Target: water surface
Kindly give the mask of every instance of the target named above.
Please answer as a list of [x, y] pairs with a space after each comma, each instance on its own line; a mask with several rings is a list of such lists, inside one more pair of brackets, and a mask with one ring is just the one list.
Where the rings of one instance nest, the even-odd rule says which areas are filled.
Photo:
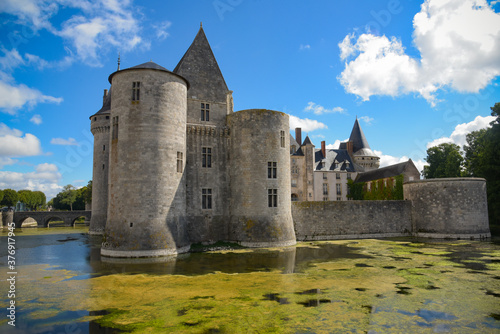
[[[84, 228], [35, 229], [16, 230], [16, 267], [18, 273], [16, 283], [16, 331], [8, 325], [3, 311], [0, 320], [0, 332], [5, 333], [113, 333], [117, 332], [154, 333], [385, 333], [432, 333], [439, 332], [462, 333], [500, 333], [500, 245], [490, 242], [468, 241], [428, 241], [410, 239], [366, 240], [300, 243], [295, 247], [268, 249], [239, 249], [183, 254], [176, 258], [154, 263], [124, 263], [120, 261], [102, 261], [99, 254], [100, 237], [89, 236]], [[5, 277], [7, 270], [6, 230], [0, 237], [0, 263]], [[7, 280], [0, 281], [0, 308], [5, 310], [9, 301]]]

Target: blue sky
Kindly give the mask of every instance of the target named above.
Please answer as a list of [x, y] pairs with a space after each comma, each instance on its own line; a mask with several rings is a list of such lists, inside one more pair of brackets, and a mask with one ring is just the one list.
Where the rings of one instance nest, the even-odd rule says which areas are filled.
[[0, 188], [43, 190], [50, 199], [68, 183], [78, 187], [86, 185], [92, 176], [92, 140], [89, 117], [101, 108], [103, 90], [109, 88], [108, 76], [117, 69], [117, 55], [121, 53], [121, 69], [152, 60], [172, 71], [194, 38], [201, 22], [229, 88], [234, 91], [235, 110], [263, 108], [283, 111], [291, 115], [291, 129], [299, 125], [318, 147], [323, 139], [332, 147], [347, 139], [357, 115], [372, 149], [382, 156], [382, 166], [413, 158], [419, 168], [423, 166], [427, 147], [444, 142], [465, 143], [465, 135], [471, 131], [486, 127], [491, 120], [490, 107], [500, 100], [500, 1], [472, 0], [398, 0], [280, 1], [246, 0], [173, 1], [67, 0], [42, 1], [30, 0], [2, 0], [0, 6]]

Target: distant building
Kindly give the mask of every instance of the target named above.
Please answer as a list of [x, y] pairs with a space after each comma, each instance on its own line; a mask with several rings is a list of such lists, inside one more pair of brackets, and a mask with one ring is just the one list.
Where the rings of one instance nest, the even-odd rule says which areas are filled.
[[372, 151], [357, 119], [356, 119], [348, 141], [340, 144], [339, 149], [327, 149], [324, 141], [322, 141], [320, 150], [315, 148], [308, 136], [301, 145], [301, 128], [295, 129], [296, 139], [290, 138], [291, 168], [291, 186], [292, 192], [291, 197], [292, 201], [344, 201], [348, 199], [348, 181], [356, 179], [359, 173], [377, 169], [380, 164], [380, 158]]
[[395, 177], [401, 175], [404, 177], [404, 182], [420, 180], [420, 173], [416, 167], [411, 159], [408, 161], [373, 170], [364, 173], [360, 173], [356, 178], [354, 182], [359, 183], [363, 182], [366, 183], [366, 190], [371, 190], [371, 181], [377, 181], [382, 180], [386, 186], [390, 179], [394, 185]]

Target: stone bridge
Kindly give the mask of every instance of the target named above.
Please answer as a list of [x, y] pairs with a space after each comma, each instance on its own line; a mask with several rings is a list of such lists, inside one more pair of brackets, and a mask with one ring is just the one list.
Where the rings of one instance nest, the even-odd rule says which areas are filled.
[[34, 219], [37, 223], [37, 227], [48, 227], [51, 220], [56, 220], [63, 221], [65, 226], [74, 226], [76, 220], [80, 217], [85, 217], [85, 221], [90, 221], [91, 215], [91, 211], [86, 211], [83, 210], [79, 211], [34, 211], [18, 212], [14, 212], [13, 218], [16, 228], [20, 228], [23, 222], [28, 218]]

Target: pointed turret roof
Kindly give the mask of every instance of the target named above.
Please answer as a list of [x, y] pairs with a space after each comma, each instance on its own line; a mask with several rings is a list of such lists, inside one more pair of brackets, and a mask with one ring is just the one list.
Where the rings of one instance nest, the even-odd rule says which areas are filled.
[[309, 137], [307, 135], [302, 145], [303, 146], [307, 145], [311, 145], [314, 146], [311, 141]]
[[355, 153], [360, 150], [363, 149], [367, 149], [371, 150], [369, 145], [363, 132], [360, 126], [358, 119], [356, 118], [349, 140], [353, 143], [353, 152]]
[[201, 26], [193, 42], [175, 68], [173, 72], [187, 79], [190, 84], [190, 89], [188, 92], [188, 97], [195, 97], [199, 99], [206, 99], [214, 101], [226, 101], [226, 96], [228, 88], [216, 60], [202, 27]]

